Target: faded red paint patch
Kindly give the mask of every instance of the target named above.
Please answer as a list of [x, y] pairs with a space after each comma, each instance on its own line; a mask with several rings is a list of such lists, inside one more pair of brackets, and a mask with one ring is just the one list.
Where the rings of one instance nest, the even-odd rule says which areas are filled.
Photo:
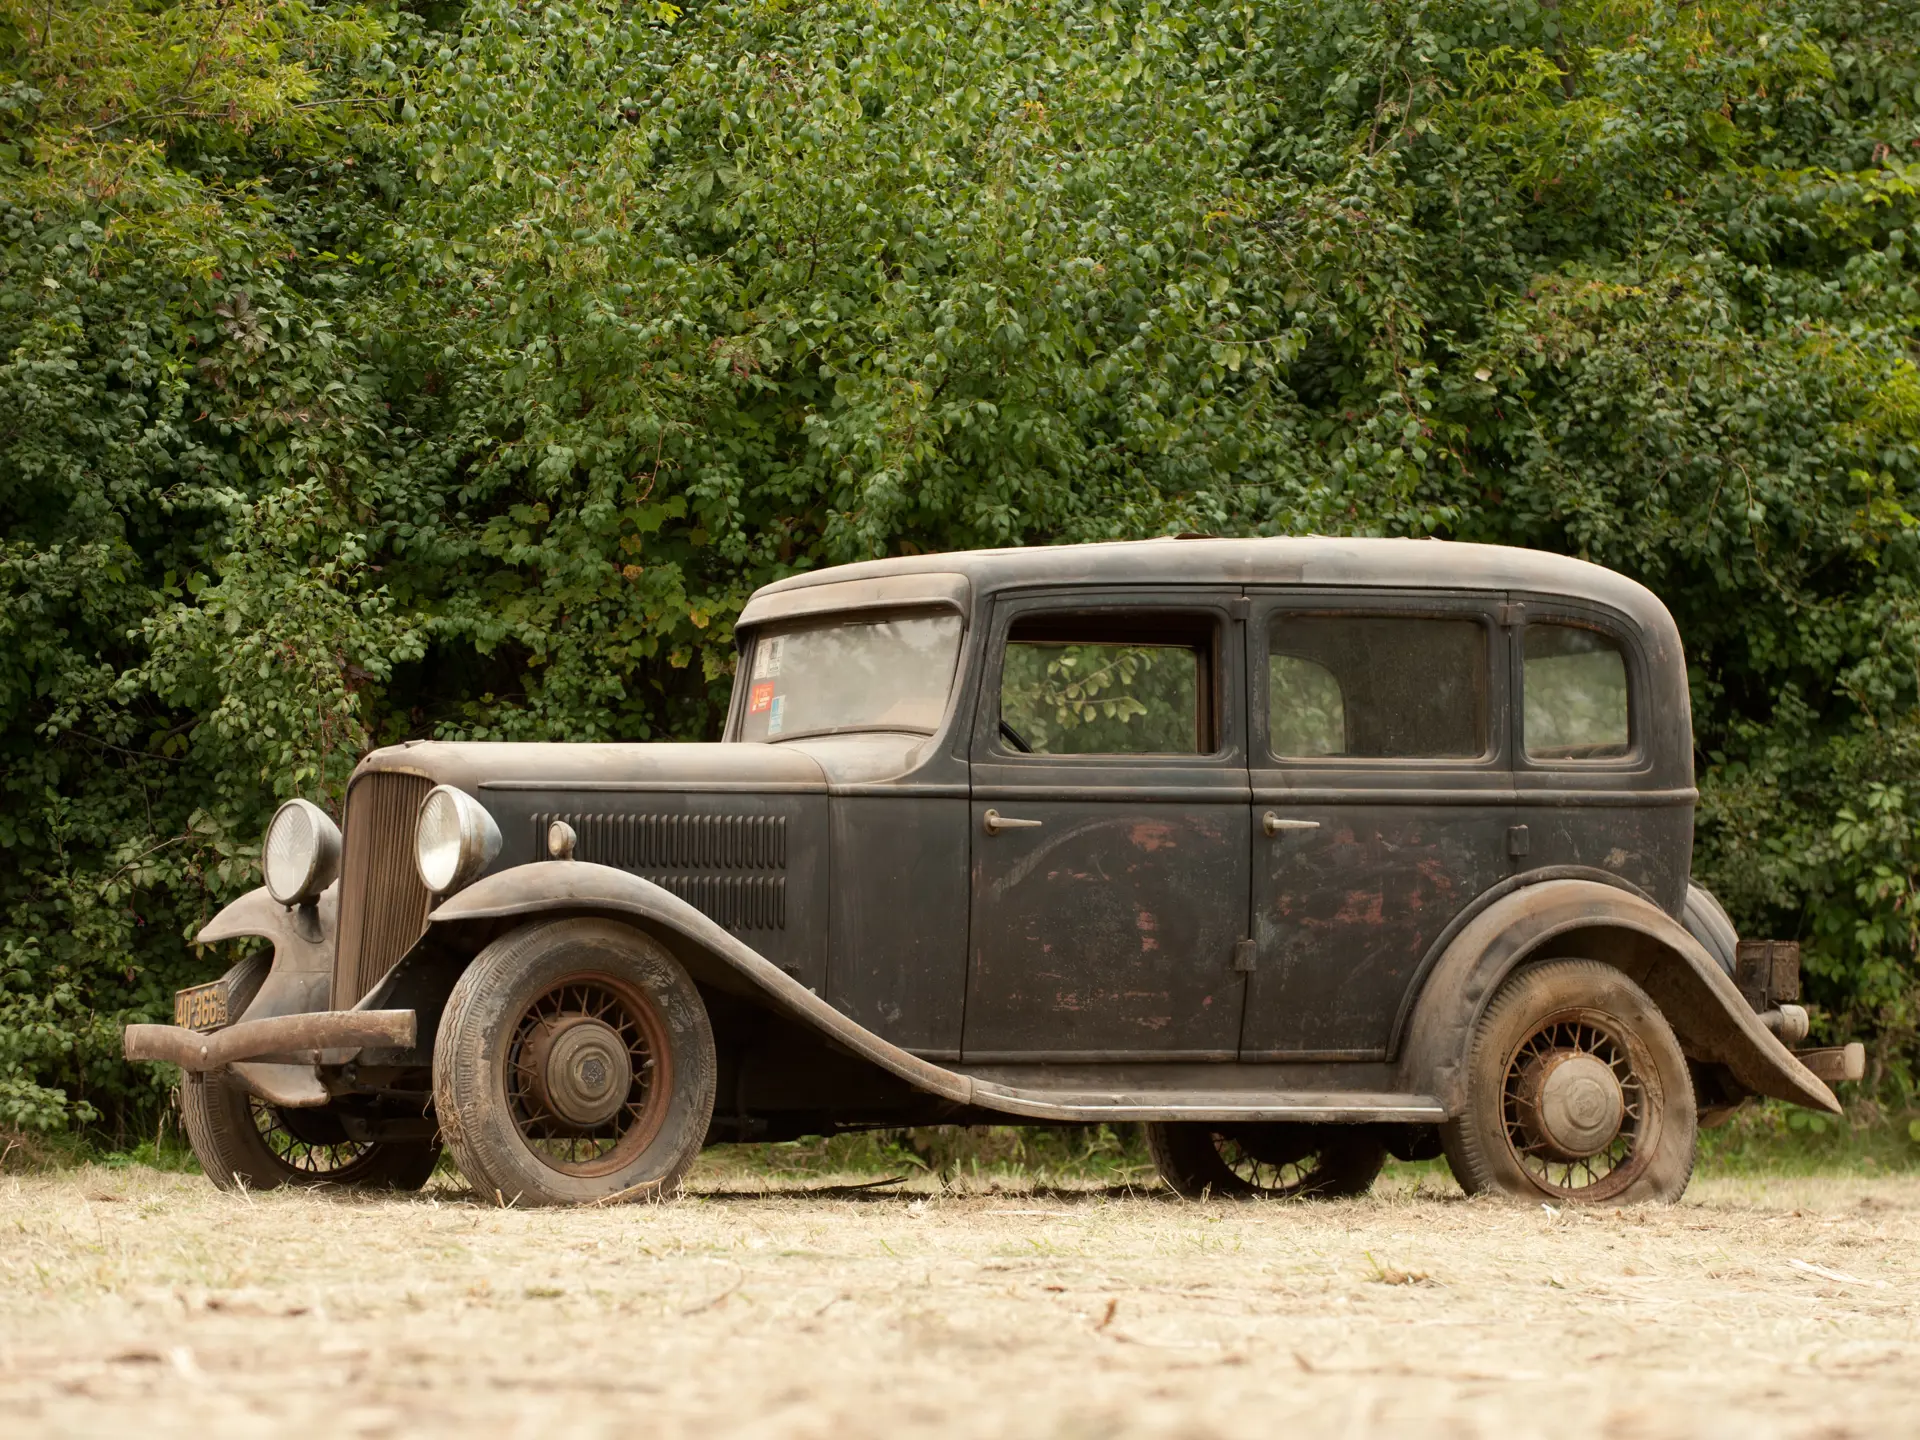
[[1134, 824], [1130, 830], [1130, 839], [1135, 846], [1150, 853], [1162, 848], [1175, 848], [1176, 843], [1174, 827], [1164, 822], [1154, 821], [1142, 821]]
[[1141, 949], [1144, 954], [1159, 949], [1156, 933], [1158, 927], [1157, 916], [1142, 908], [1136, 915], [1136, 927], [1141, 936]]
[[1346, 923], [1382, 924], [1384, 916], [1384, 897], [1381, 889], [1350, 891], [1334, 917], [1336, 921]]

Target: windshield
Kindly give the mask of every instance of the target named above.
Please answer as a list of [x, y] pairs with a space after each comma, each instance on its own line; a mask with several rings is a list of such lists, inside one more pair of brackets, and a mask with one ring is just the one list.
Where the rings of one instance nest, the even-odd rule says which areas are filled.
[[743, 663], [749, 689], [739, 739], [748, 742], [778, 741], [803, 736], [865, 731], [902, 731], [933, 734], [944, 714], [953, 679], [962, 626], [960, 616], [942, 612], [863, 621], [830, 620], [757, 634]]

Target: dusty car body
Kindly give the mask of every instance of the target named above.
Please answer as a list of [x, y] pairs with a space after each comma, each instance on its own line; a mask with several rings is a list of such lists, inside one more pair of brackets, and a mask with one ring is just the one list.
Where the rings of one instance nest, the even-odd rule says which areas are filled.
[[1431, 541], [1308, 538], [1171, 540], [907, 557], [794, 576], [756, 592], [738, 619], [739, 663], [724, 741], [714, 744], [407, 744], [369, 754], [349, 782], [341, 837], [312, 807], [269, 832], [269, 884], [227, 907], [198, 938], [263, 937], [274, 952], [183, 998], [179, 1025], [129, 1027], [127, 1055], [182, 1065], [188, 1131], [215, 1181], [419, 1184], [444, 1138], [479, 1193], [536, 1204], [649, 1194], [676, 1183], [702, 1144], [906, 1124], [1145, 1121], [1161, 1170], [1177, 1190], [1293, 1194], [1364, 1190], [1387, 1155], [1446, 1155], [1466, 1187], [1589, 1200], [1672, 1198], [1686, 1185], [1697, 1127], [1755, 1093], [1835, 1111], [1830, 1081], [1858, 1077], [1858, 1052], [1792, 1053], [1806, 1030], [1791, 947], [1745, 946], [1689, 875], [1695, 794], [1681, 637], [1654, 594], [1605, 568], [1539, 552]]

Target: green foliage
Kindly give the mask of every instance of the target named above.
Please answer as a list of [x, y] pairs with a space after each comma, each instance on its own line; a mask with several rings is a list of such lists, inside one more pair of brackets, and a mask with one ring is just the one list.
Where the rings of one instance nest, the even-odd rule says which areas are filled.
[[1690, 651], [1702, 787], [1699, 866], [1748, 931], [1803, 937], [1823, 1033], [1872, 1039], [1878, 1081], [1909, 1085], [1920, 1048], [1920, 790], [1916, 499], [1919, 493], [1920, 14], [1895, 0], [1740, 0], [1679, 7], [1636, 0], [999, 5], [873, 0], [674, 6], [490, 1], [427, 8], [253, 0], [0, 0], [0, 1126], [96, 1122], [145, 1135], [160, 1093], [116, 1060], [115, 1025], [163, 1013], [171, 988], [217, 970], [184, 937], [243, 887], [271, 804], [292, 792], [330, 801], [366, 746], [407, 736], [660, 739], [712, 733], [730, 677], [733, 616], [752, 588], [785, 573], [871, 555], [1195, 530], [1431, 534], [1560, 548], [1641, 577], [1674, 608]]
[[1033, 754], [1194, 754], [1203, 749], [1198, 727], [1199, 685], [1198, 651], [1177, 645], [1049, 644], [1017, 642], [1007, 648], [1002, 668], [1001, 716]]

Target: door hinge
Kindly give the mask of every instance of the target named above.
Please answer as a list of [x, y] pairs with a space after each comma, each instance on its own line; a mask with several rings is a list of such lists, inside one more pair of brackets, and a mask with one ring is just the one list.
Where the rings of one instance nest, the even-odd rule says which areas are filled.
[[1231, 619], [1244, 621], [1250, 618], [1251, 602], [1247, 596], [1231, 597], [1227, 603], [1228, 612]]
[[1238, 973], [1252, 972], [1255, 968], [1257, 949], [1256, 942], [1251, 939], [1244, 939], [1235, 943], [1233, 951], [1233, 970]]
[[1510, 859], [1518, 859], [1528, 856], [1530, 852], [1530, 839], [1529, 830], [1526, 825], [1514, 825], [1509, 827], [1507, 837], [1507, 848]]
[[1497, 606], [1497, 619], [1499, 624], [1510, 627], [1521, 625], [1525, 618], [1525, 606], [1523, 602], [1513, 601], [1504, 601]]

